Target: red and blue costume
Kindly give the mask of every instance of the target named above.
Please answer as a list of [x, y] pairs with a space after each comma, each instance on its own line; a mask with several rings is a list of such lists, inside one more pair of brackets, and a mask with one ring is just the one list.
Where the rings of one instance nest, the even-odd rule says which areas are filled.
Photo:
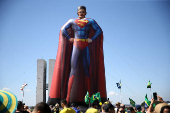
[[[103, 34], [101, 29], [99, 26], [93, 19], [86, 18], [84, 19], [71, 19], [62, 27], [60, 31], [59, 44], [58, 51], [56, 59], [52, 81], [49, 97], [48, 104], [53, 104], [60, 103], [60, 99], [64, 99], [66, 98], [68, 103], [75, 102], [84, 104], [84, 95], [85, 97], [87, 91], [89, 91], [90, 96], [96, 92], [100, 92], [102, 100], [102, 101], [106, 101], [107, 98], [106, 93], [105, 72], [104, 68], [103, 47]], [[73, 43], [69, 41], [69, 39], [74, 37], [74, 41]], [[88, 38], [92, 38], [92, 43], [88, 43]]]

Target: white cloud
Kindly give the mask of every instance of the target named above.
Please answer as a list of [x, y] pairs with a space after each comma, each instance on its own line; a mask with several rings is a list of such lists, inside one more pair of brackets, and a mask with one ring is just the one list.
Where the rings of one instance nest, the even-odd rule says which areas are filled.
[[7, 88], [5, 87], [1, 90], [10, 90], [10, 88]]
[[29, 89], [24, 89], [24, 91], [32, 91]]
[[118, 95], [118, 94], [112, 91], [109, 93], [108, 94], [108, 95], [113, 96], [114, 95]]

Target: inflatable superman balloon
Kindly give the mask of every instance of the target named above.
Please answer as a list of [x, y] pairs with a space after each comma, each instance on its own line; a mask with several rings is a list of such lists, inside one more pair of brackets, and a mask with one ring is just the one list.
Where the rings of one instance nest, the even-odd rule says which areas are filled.
[[88, 90], [90, 96], [94, 94], [95, 93], [100, 92], [101, 98], [103, 102], [107, 100], [106, 90], [105, 71], [104, 65], [103, 48], [103, 33], [100, 27], [95, 21], [95, 20], [89, 18], [85, 18], [86, 12], [86, 7], [82, 6], [80, 6], [79, 5], [77, 15], [78, 13], [78, 18], [72, 19], [71, 19], [61, 28], [59, 38], [59, 43], [57, 55], [54, 70], [51, 86], [49, 95], [48, 104], [53, 105], [60, 102], [61, 99], [66, 99], [68, 103], [76, 102], [80, 105], [85, 105], [84, 98]]

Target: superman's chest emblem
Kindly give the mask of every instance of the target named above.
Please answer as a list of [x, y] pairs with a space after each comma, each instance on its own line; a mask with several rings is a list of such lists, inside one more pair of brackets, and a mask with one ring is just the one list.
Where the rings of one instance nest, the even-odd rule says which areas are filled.
[[74, 22], [81, 28], [82, 28], [88, 24], [90, 22], [87, 20], [82, 20], [76, 19]]

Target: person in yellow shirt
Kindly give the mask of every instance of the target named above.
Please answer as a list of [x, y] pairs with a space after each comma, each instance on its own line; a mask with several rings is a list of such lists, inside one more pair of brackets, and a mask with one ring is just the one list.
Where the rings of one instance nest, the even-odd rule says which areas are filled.
[[99, 113], [98, 109], [97, 108], [99, 104], [99, 102], [100, 101], [96, 100], [91, 104], [91, 108], [87, 109], [86, 113]]
[[67, 101], [64, 99], [60, 101], [61, 105], [63, 109], [63, 110], [59, 112], [61, 113], [76, 113], [74, 109], [70, 108], [67, 107]]

